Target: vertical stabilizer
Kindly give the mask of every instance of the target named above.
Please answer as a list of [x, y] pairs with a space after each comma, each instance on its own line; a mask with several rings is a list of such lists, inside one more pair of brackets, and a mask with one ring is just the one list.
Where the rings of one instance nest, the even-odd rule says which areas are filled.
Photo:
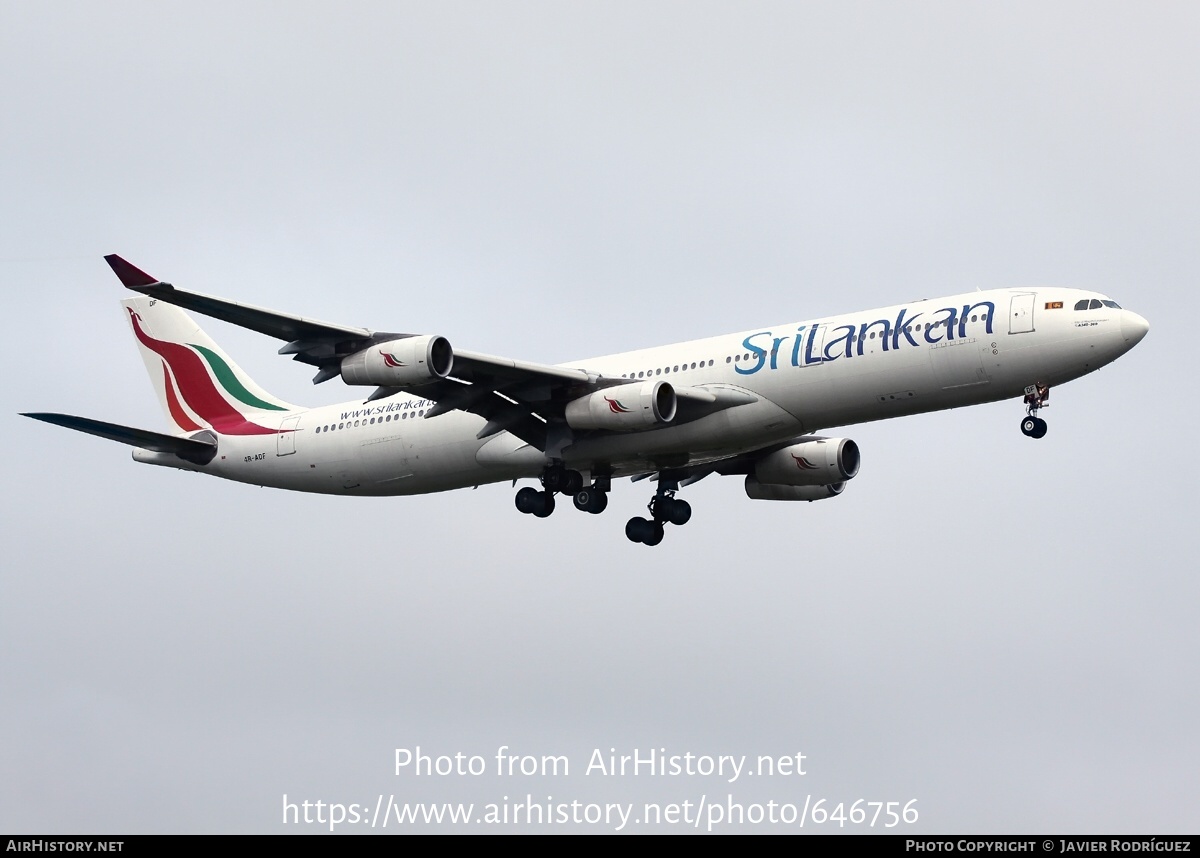
[[161, 404], [173, 428], [181, 432], [211, 429], [219, 433], [237, 435], [277, 433], [284, 412], [301, 410], [273, 396], [250, 379], [182, 309], [150, 297], [134, 297], [121, 302]]

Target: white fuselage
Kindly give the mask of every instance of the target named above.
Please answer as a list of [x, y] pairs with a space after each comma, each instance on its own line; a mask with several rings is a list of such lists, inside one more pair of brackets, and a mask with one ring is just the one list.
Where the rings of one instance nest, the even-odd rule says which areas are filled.
[[[1015, 397], [1036, 382], [1054, 386], [1079, 377], [1116, 359], [1139, 341], [1149, 327], [1141, 317], [1110, 302], [1095, 309], [1074, 309], [1078, 304], [1104, 298], [1094, 293], [1068, 289], [1042, 288], [978, 292], [781, 325], [564, 364], [613, 378], [666, 380], [677, 388], [734, 389], [757, 399], [686, 422], [640, 431], [577, 434], [559, 453], [567, 467], [619, 475], [700, 464], [773, 445], [822, 429]], [[399, 495], [424, 493], [541, 475], [547, 455], [506, 432], [478, 440], [485, 419], [457, 410], [424, 420], [422, 416], [434, 403], [403, 394], [373, 402], [356, 401], [277, 416], [277, 428], [295, 430], [278, 435], [220, 436], [217, 457], [206, 466], [187, 465], [175, 457], [135, 450], [137, 460], [207, 472], [237, 481], [304, 491], [353, 495]]]

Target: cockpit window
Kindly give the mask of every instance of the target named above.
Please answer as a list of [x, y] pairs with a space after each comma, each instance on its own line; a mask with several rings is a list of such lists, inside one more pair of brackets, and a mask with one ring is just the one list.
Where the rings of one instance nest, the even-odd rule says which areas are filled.
[[1110, 300], [1103, 300], [1102, 303], [1104, 306], [1115, 309], [1121, 309], [1120, 305], [1114, 301]]
[[1083, 299], [1075, 303], [1074, 310], [1079, 311], [1088, 309], [1088, 305], [1089, 303], [1088, 299]]
[[1099, 299], [1091, 299], [1089, 305], [1089, 309], [1099, 309], [1103, 306]]

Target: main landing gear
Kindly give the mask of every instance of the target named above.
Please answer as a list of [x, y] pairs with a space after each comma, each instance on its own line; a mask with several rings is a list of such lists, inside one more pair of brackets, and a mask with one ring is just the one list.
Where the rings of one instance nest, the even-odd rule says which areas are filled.
[[[541, 478], [543, 491], [527, 486], [516, 492], [515, 501], [517, 510], [544, 519], [553, 513], [556, 505], [554, 496], [559, 493], [571, 495], [576, 509], [593, 514], [600, 514], [607, 508], [610, 477], [605, 475], [597, 476], [591, 485], [586, 485], [581, 473], [558, 465], [547, 467]], [[660, 543], [664, 536], [664, 524], [682, 526], [690, 520], [692, 513], [690, 503], [675, 497], [680, 485], [675, 479], [660, 478], [655, 495], [648, 505], [651, 518], [636, 517], [629, 520], [625, 529], [626, 537], [633, 542], [652, 546]]]
[[652, 518], [633, 517], [628, 521], [625, 530], [627, 538], [631, 541], [651, 546], [658, 545], [664, 537], [664, 523], [670, 523], [680, 527], [690, 520], [692, 512], [690, 504], [683, 500], [673, 497], [678, 489], [678, 481], [660, 479], [655, 496], [648, 506]]
[[580, 472], [557, 465], [547, 467], [541, 478], [543, 490], [539, 491], [531, 487], [524, 487], [516, 494], [515, 505], [520, 512], [546, 518], [555, 510], [555, 494], [560, 493], [572, 496], [576, 509], [594, 514], [602, 513], [608, 504], [609, 477], [598, 477], [591, 486], [585, 486], [583, 477]]
[[1037, 439], [1044, 437], [1047, 432], [1048, 426], [1045, 420], [1037, 416], [1039, 410], [1044, 407], [1048, 407], [1049, 389], [1048, 385], [1040, 383], [1026, 387], [1024, 400], [1027, 410], [1027, 416], [1021, 421], [1021, 430], [1024, 435]]

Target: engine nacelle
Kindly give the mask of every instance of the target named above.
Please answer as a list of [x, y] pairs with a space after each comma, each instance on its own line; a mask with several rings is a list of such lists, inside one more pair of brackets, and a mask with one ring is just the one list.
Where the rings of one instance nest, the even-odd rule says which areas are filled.
[[795, 486], [826, 486], [852, 479], [859, 471], [861, 458], [858, 446], [853, 440], [834, 438], [812, 438], [764, 456], [755, 463], [753, 474], [762, 485]]
[[753, 475], [748, 475], [745, 480], [745, 490], [748, 497], [752, 499], [779, 501], [814, 501], [838, 496], [844, 491], [845, 483], [839, 482], [826, 485], [806, 486], [794, 486], [774, 484], [763, 484]]
[[639, 430], [667, 424], [675, 418], [677, 401], [674, 389], [668, 382], [660, 380], [607, 388], [577, 399], [567, 404], [565, 414], [568, 425], [575, 429]]
[[451, 372], [453, 364], [453, 351], [449, 342], [442, 336], [414, 336], [379, 343], [343, 359], [340, 369], [341, 378], [348, 384], [393, 387], [417, 386], [444, 378]]

